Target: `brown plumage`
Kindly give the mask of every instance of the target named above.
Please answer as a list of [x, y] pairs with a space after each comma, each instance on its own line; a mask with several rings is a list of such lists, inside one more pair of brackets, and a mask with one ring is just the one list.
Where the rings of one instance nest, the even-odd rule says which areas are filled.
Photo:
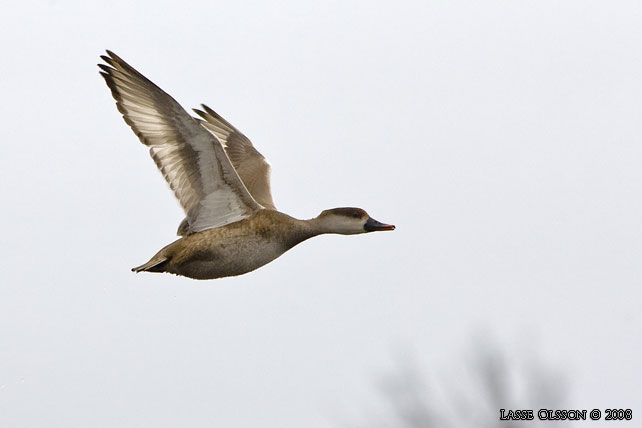
[[209, 107], [202, 105], [203, 110], [195, 110], [201, 119], [193, 118], [169, 95], [112, 52], [107, 51], [108, 55], [100, 57], [107, 63], [98, 65], [125, 121], [144, 145], [149, 146], [151, 155], [185, 211], [186, 217], [178, 227], [178, 234], [183, 237], [161, 249], [151, 260], [132, 271], [166, 272], [198, 279], [209, 279], [243, 274], [266, 264], [304, 240], [323, 233], [356, 234], [380, 230], [393, 230], [394, 226], [377, 222], [360, 208], [339, 208], [323, 211], [318, 217], [308, 220], [299, 220], [277, 211], [272, 198], [270, 186], [270, 165], [243, 134]]

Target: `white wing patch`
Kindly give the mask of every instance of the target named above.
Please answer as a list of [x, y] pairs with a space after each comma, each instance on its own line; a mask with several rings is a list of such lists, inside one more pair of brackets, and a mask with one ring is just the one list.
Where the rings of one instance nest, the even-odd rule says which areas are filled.
[[239, 203], [238, 199], [223, 189], [220, 189], [208, 194], [200, 203], [201, 208], [198, 212], [211, 212], [226, 213], [218, 215], [214, 223], [208, 218], [202, 218], [202, 216], [196, 216], [193, 220], [189, 219], [190, 225], [191, 232], [197, 232], [214, 227], [218, 227], [238, 221], [248, 217], [249, 215], [244, 213], [243, 207]]

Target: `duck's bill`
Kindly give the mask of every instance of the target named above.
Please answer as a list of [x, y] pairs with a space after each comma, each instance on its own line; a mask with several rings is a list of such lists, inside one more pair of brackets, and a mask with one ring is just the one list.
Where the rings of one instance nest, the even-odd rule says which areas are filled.
[[385, 224], [373, 219], [374, 218], [369, 218], [364, 225], [364, 229], [368, 232], [377, 231], [394, 230], [396, 226], [388, 224]]

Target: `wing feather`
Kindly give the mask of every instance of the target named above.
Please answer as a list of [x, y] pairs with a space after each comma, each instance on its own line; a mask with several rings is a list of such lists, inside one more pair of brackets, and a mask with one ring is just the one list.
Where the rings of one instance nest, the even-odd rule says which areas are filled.
[[201, 117], [200, 121], [203, 126], [216, 136], [223, 146], [235, 169], [253, 198], [265, 208], [276, 210], [271, 193], [270, 183], [271, 169], [270, 165], [261, 153], [254, 147], [249, 139], [237, 129], [217, 113], [206, 105], [202, 105], [203, 110], [193, 109]]
[[107, 51], [107, 56], [100, 56], [107, 64], [99, 64], [101, 73], [110, 89], [123, 118], [144, 145], [149, 147], [150, 154], [187, 214], [187, 224], [182, 226], [187, 234], [225, 225], [245, 218], [262, 208], [254, 199], [236, 172], [222, 145], [213, 134], [207, 131], [178, 104], [174, 99], [112, 52]]

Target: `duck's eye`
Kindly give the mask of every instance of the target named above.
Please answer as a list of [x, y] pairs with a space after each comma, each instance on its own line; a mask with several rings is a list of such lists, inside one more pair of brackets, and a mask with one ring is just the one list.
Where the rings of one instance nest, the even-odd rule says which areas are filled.
[[352, 217], [355, 218], [361, 218], [361, 215], [360, 214], [355, 212], [355, 213], [352, 214]]

